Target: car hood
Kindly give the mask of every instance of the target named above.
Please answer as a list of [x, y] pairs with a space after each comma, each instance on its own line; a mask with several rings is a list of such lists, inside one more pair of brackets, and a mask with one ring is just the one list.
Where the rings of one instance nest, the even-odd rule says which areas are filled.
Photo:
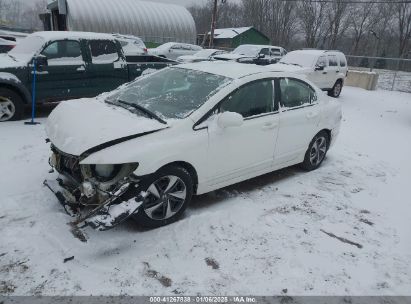
[[3, 69], [9, 68], [24, 67], [28, 64], [27, 63], [21, 60], [17, 59], [16, 60], [11, 57], [7, 54], [0, 54], [0, 70]]
[[79, 156], [88, 150], [104, 144], [108, 145], [131, 139], [140, 135], [163, 129], [169, 126], [161, 123], [159, 121], [140, 116], [120, 107], [108, 104], [101, 100], [95, 99], [81, 99], [79, 100], [64, 101], [54, 109], [47, 120], [46, 129], [47, 136], [55, 147], [61, 151], [68, 154]]
[[308, 74], [313, 70], [307, 67], [303, 67], [294, 65], [279, 63], [274, 63], [276, 64], [267, 65], [266, 68], [272, 71], [285, 72], [299, 73]]
[[215, 59], [230, 60], [237, 60], [243, 58], [251, 58], [251, 57], [243, 55], [238, 54], [234, 54], [230, 53], [228, 54], [224, 54], [216, 56], [214, 56]]

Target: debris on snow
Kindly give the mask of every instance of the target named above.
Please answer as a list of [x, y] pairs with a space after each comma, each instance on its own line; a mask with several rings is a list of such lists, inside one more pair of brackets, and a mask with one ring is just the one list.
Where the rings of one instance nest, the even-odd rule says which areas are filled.
[[211, 267], [213, 267], [211, 268], [215, 270], [219, 269], [219, 264], [215, 259], [207, 257], [205, 260], [206, 264]]
[[70, 256], [72, 257], [65, 258], [63, 261], [63, 263], [65, 263], [69, 261], [74, 260], [74, 256]]
[[335, 234], [328, 232], [327, 232], [322, 229], [320, 229], [320, 231], [326, 234], [331, 237], [335, 238], [344, 243], [346, 243], [355, 246], [360, 249], [364, 247], [361, 244], [354, 242], [342, 237], [336, 236]]

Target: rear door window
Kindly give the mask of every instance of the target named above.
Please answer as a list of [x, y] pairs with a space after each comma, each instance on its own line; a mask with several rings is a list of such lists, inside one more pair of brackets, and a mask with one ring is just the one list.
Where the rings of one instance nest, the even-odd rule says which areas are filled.
[[329, 62], [329, 66], [332, 67], [338, 66], [338, 61], [336, 56], [334, 55], [329, 55], [328, 58]]
[[317, 97], [314, 89], [303, 81], [291, 78], [280, 78], [280, 85], [281, 95], [280, 102], [282, 107], [287, 109], [288, 108], [293, 108], [300, 107], [314, 103], [317, 99]]
[[113, 41], [107, 40], [91, 40], [90, 43], [90, 47], [92, 58], [92, 62], [95, 64], [105, 64], [112, 63], [118, 60], [119, 56], [117, 50], [116, 45]]

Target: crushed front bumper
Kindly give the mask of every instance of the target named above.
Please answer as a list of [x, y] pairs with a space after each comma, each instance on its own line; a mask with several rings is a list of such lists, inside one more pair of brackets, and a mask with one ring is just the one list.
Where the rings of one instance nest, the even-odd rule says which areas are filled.
[[103, 231], [108, 230], [120, 224], [137, 212], [143, 202], [144, 197], [140, 195], [136, 196], [136, 183], [129, 181], [125, 181], [119, 184], [111, 191], [105, 193], [105, 199], [100, 203], [93, 205], [86, 205], [81, 202], [86, 196], [82, 190], [81, 186], [77, 187], [73, 186], [66, 182], [61, 177], [56, 180], [45, 180], [43, 184], [54, 193], [66, 212], [71, 216], [77, 219], [69, 223], [75, 229], [77, 234], [79, 228], [83, 228], [89, 226], [97, 230]]

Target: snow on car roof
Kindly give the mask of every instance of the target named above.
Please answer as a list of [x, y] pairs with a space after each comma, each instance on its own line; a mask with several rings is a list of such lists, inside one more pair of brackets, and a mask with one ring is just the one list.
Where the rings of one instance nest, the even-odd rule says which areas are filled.
[[[215, 29], [214, 36], [215, 34], [215, 39], [228, 39], [233, 38], [237, 36], [250, 29], [252, 28], [250, 27], [241, 27], [237, 28], [229, 28]], [[209, 35], [211, 34], [209, 31]]]
[[305, 49], [301, 50], [296, 50], [288, 53], [301, 53], [313, 55], [321, 55], [325, 53], [331, 53], [335, 52], [340, 53], [342, 52], [335, 50], [326, 50], [308, 49]]
[[222, 76], [234, 79], [243, 77], [249, 75], [262, 72], [268, 72], [265, 67], [252, 64], [246, 64], [234, 62], [219, 61], [207, 62], [191, 63], [179, 65], [176, 67], [195, 70]]
[[115, 40], [115, 37], [112, 36], [114, 35], [101, 33], [87, 32], [64, 31], [45, 31], [41, 32], [36, 32], [28, 36], [37, 36], [42, 38], [46, 40], [46, 41], [62, 39], [87, 39], [91, 40], [94, 39]]

